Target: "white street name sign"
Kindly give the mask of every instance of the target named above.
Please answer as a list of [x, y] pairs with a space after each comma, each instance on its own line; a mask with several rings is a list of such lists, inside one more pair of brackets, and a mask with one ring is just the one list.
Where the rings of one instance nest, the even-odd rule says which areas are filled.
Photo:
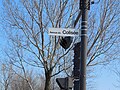
[[50, 35], [59, 36], [79, 36], [79, 30], [68, 28], [49, 28], [48, 32], [49, 30], [48, 34]]

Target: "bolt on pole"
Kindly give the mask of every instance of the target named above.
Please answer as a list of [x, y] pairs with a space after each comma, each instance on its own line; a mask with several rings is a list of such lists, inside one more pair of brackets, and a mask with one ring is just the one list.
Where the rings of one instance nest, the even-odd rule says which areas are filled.
[[81, 59], [80, 64], [80, 90], [86, 90], [86, 67], [87, 53], [87, 37], [88, 39], [87, 34], [87, 21], [88, 17], [87, 19], [88, 15], [88, 9], [89, 5], [88, 0], [80, 0], [80, 9], [82, 13], [81, 29], [81, 54], [80, 52], [81, 56], [80, 54], [81, 58], [80, 61]]

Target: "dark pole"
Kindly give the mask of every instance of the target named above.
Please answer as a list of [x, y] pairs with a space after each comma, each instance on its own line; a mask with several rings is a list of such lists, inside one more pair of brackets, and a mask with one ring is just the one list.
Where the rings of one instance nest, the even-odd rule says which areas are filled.
[[73, 58], [74, 66], [73, 70], [74, 82], [73, 80], [74, 86], [74, 90], [79, 90], [79, 83], [80, 69], [80, 50], [81, 46], [80, 48], [80, 42], [76, 43], [74, 45], [73, 51], [74, 49], [74, 60]]
[[87, 52], [87, 24], [88, 10], [89, 5], [88, 0], [80, 0], [80, 7], [82, 14], [81, 29], [81, 54], [80, 52], [81, 56], [80, 54], [81, 58], [80, 61], [81, 59], [80, 64], [80, 90], [86, 90], [86, 66]]

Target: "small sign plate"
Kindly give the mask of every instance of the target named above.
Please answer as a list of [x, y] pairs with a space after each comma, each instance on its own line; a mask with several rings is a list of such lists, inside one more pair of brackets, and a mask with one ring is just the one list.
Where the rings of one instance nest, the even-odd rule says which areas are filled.
[[79, 30], [68, 28], [49, 28], [49, 32], [48, 33], [49, 35], [60, 36], [79, 36]]

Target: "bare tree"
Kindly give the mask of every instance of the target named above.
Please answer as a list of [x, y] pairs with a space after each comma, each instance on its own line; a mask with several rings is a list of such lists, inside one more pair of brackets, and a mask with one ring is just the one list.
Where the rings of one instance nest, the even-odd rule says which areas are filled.
[[[73, 2], [73, 0], [22, 0], [18, 1], [12, 0], [13, 1], [8, 0], [4, 0], [3, 2], [4, 6], [4, 22], [4, 26], [7, 27], [7, 33], [11, 42], [9, 46], [11, 48], [9, 52], [6, 53], [9, 58], [10, 63], [12, 64], [23, 71], [25, 79], [27, 80], [26, 73], [26, 69], [25, 71], [26, 65], [32, 66], [30, 67], [43, 68], [40, 70], [44, 70], [45, 80], [45, 90], [51, 90], [50, 83], [52, 77], [58, 74], [62, 71], [68, 69], [72, 64], [70, 59], [63, 57], [68, 55], [71, 48], [66, 51], [62, 50], [59, 44], [59, 38], [55, 36], [48, 36], [48, 28], [51, 27], [70, 27], [71, 19], [73, 16], [76, 18], [78, 17], [75, 22], [76, 29], [80, 29], [80, 25], [78, 21], [80, 16], [79, 11], [79, 2]], [[119, 49], [115, 50], [115, 45], [117, 45], [120, 34], [119, 23], [120, 19], [119, 18], [120, 14], [119, 7], [120, 7], [119, 0], [103, 0], [94, 8], [96, 9], [92, 9], [89, 15], [88, 34], [88, 57], [87, 66], [92, 66], [100, 64], [106, 64], [110, 62], [111, 60], [115, 59], [115, 53], [119, 51], [117, 50]], [[112, 50], [113, 50], [115, 51], [113, 53]], [[69, 63], [71, 64], [66, 64]]]
[[32, 69], [31, 71], [26, 71], [26, 77], [28, 78], [25, 78], [25, 77], [21, 71], [20, 69], [16, 71], [14, 71], [12, 65], [8, 65], [8, 67], [6, 64], [2, 64], [2, 68], [1, 71], [2, 71], [1, 76], [1, 80], [0, 82], [2, 87], [4, 87], [0, 89], [3, 90], [33, 90], [31, 89], [36, 90], [44, 90], [44, 84], [45, 78], [41, 75], [36, 74], [38, 73], [33, 73]]
[[115, 87], [120, 88], [120, 70], [116, 70], [114, 71], [117, 76], [117, 83], [119, 84], [115, 84], [114, 83]]
[[[118, 62], [114, 62], [114, 66], [113, 64], [111, 70], [113, 72], [113, 76], [115, 80], [115, 83], [113, 83], [114, 87], [119, 89], [120, 87], [120, 66], [119, 65], [120, 61], [116, 61]], [[119, 57], [119, 56], [118, 55], [118, 57]]]
[[[106, 64], [110, 62], [111, 60], [115, 59], [114, 55], [115, 57], [115, 54], [117, 59], [117, 57], [118, 53], [116, 53], [120, 50], [114, 48], [116, 48], [116, 47], [119, 43], [120, 29], [119, 30], [120, 22], [119, 24], [120, 20], [119, 16], [120, 14], [120, 10], [118, 9], [120, 6], [118, 2], [118, 0], [115, 0], [114, 2], [111, 0], [103, 0], [99, 3], [101, 4], [95, 8], [97, 10], [94, 10], [93, 15], [90, 15], [89, 22], [89, 31], [88, 35], [89, 33], [88, 44], [88, 61], [87, 66], [93, 66], [99, 64]], [[114, 49], [114, 53], [113, 51]], [[102, 55], [102, 59], [101, 57]]]
[[[6, 0], [4, 3], [6, 14], [6, 16], [10, 16], [5, 18], [9, 24], [10, 28], [12, 28], [13, 26], [14, 29], [8, 32], [10, 36], [9, 37], [11, 40], [12, 41], [11, 45], [12, 49], [11, 47], [12, 52], [8, 53], [6, 53], [7, 55], [10, 59], [10, 63], [17, 67], [18, 68], [22, 69], [25, 77], [26, 79], [25, 70], [25, 64], [28, 64], [35, 67], [42, 68], [44, 69], [45, 79], [46, 77], [45, 84], [45, 90], [50, 90], [50, 83], [51, 77], [52, 77], [58, 74], [62, 71], [70, 66], [64, 68], [60, 68], [65, 64], [62, 63], [66, 63], [69, 61], [63, 61], [61, 58], [65, 56], [68, 52], [70, 50], [68, 50], [65, 52], [61, 51], [61, 49], [59, 46], [59, 41], [57, 37], [49, 37], [47, 34], [48, 27], [57, 27], [68, 26], [71, 18], [72, 13], [73, 14], [75, 14], [76, 13], [72, 11], [75, 9], [71, 9], [69, 8], [73, 8], [76, 6], [72, 3], [69, 3], [69, 1], [64, 1], [60, 0], [59, 2], [56, 0], [53, 2], [54, 1], [43, 0], [37, 1], [35, 0], [31, 1], [21, 0], [18, 5], [18, 2]], [[57, 72], [53, 73], [54, 68], [58, 68]], [[66, 17], [69, 16], [67, 21], [67, 19], [65, 20], [68, 22], [64, 22], [65, 17]], [[66, 14], [69, 13], [70, 15]], [[15, 29], [15, 33], [14, 31]]]
[[[12, 65], [7, 66], [6, 64], [2, 64], [1, 71], [1, 78], [2, 80], [0, 82], [2, 84], [3, 88], [3, 90], [9, 90], [9, 87], [12, 81], [14, 73], [12, 70]], [[9, 67], [9, 68], [8, 69], [8, 67]], [[2, 88], [1, 87], [1, 89], [2, 89]]]
[[11, 84], [10, 85], [10, 89], [13, 90], [44, 90], [41, 88], [43, 87], [38, 84], [42, 83], [42, 79], [41, 78], [37, 76], [37, 74], [34, 75], [32, 71], [29, 72], [28, 70], [26, 73], [27, 77], [27, 81], [24, 77], [24, 74], [22, 77], [22, 73], [18, 73], [13, 76], [13, 80]]

